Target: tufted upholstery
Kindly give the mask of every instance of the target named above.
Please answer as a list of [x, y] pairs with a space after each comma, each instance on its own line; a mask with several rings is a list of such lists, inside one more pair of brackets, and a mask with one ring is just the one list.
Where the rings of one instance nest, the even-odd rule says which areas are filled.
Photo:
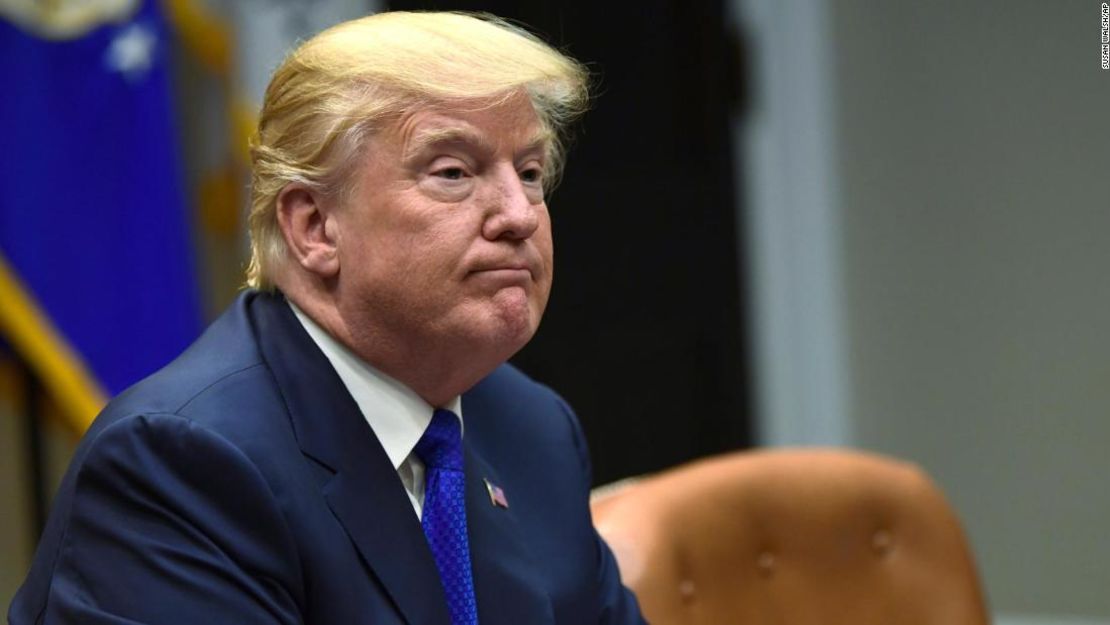
[[625, 583], [638, 595], [645, 617], [654, 625], [981, 625], [989, 622], [972, 557], [958, 521], [939, 489], [915, 465], [860, 452], [809, 449], [741, 452], [700, 461], [597, 494], [592, 504], [595, 524], [614, 550]]

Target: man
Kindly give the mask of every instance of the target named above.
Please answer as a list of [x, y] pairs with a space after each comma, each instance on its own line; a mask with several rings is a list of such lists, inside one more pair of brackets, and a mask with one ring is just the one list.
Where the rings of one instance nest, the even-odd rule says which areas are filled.
[[621, 586], [613, 557], [591, 526], [588, 508], [589, 469], [586, 450], [576, 419], [559, 397], [503, 363], [532, 337], [546, 304], [552, 277], [552, 240], [544, 193], [560, 170], [560, 131], [586, 105], [585, 74], [581, 67], [524, 32], [495, 19], [449, 14], [386, 13], [339, 25], [306, 42], [279, 67], [267, 91], [253, 152], [250, 290], [179, 359], [111, 402], [84, 438], [62, 486], [29, 576], [8, 614], [12, 623], [314, 624], [401, 623], [565, 624], [642, 622], [632, 595]]

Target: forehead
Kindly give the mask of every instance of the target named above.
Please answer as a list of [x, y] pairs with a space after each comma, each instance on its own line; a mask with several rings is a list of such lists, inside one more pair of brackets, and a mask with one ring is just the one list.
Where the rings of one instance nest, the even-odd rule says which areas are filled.
[[514, 151], [533, 148], [544, 150], [552, 140], [551, 133], [541, 122], [529, 100], [522, 96], [495, 103], [467, 102], [452, 105], [440, 104], [418, 108], [404, 115], [394, 124], [389, 133], [402, 149], [404, 156], [412, 156], [429, 147], [447, 143], [472, 145], [492, 152], [506, 149]]

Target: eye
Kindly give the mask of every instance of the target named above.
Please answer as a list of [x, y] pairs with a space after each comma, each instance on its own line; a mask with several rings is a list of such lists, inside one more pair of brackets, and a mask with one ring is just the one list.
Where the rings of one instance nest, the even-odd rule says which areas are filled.
[[543, 172], [539, 167], [531, 167], [521, 171], [519, 175], [522, 181], [526, 183], [541, 183]]
[[433, 175], [448, 180], [461, 180], [466, 176], [466, 172], [460, 167], [446, 167], [433, 172]]

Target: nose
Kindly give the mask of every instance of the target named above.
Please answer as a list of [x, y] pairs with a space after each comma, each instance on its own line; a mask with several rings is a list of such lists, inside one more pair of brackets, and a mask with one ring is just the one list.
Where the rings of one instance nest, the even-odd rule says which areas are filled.
[[540, 225], [538, 212], [543, 206], [542, 192], [537, 189], [528, 188], [518, 175], [514, 167], [510, 166], [498, 168], [493, 183], [489, 187], [489, 196], [486, 203], [487, 207], [486, 219], [483, 225], [483, 236], [489, 240], [507, 239], [512, 240], [524, 240], [532, 236]]

